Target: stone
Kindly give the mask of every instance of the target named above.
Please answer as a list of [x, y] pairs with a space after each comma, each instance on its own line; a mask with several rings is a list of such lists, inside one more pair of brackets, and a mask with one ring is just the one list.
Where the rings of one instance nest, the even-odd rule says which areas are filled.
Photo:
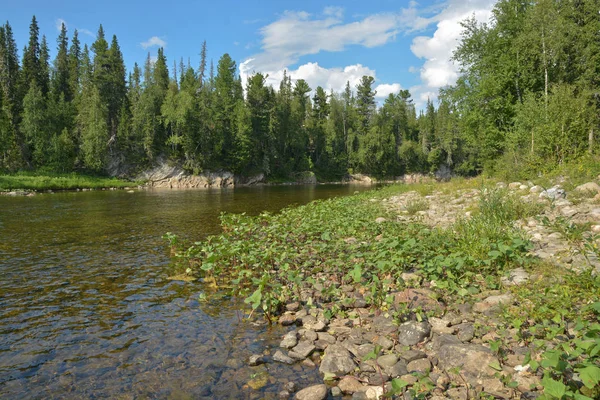
[[295, 398], [297, 400], [324, 400], [327, 398], [328, 390], [326, 384], [320, 384], [318, 385], [310, 386], [296, 393]]
[[471, 323], [464, 323], [457, 325], [454, 327], [458, 330], [457, 337], [461, 342], [470, 342], [474, 337], [474, 331], [475, 333], [474, 325]]
[[517, 390], [522, 393], [528, 392], [534, 390], [538, 390], [542, 388], [541, 382], [539, 377], [526, 373], [515, 373], [513, 376], [513, 380], [517, 382], [518, 386], [517, 385]]
[[243, 362], [238, 359], [234, 359], [236, 358], [227, 360], [226, 365], [228, 368], [237, 369], [243, 366]]
[[338, 388], [340, 387], [332, 387], [331, 390], [331, 395], [334, 397], [341, 397], [342, 395], [342, 391]]
[[539, 198], [546, 198], [551, 200], [555, 200], [565, 198], [566, 194], [565, 190], [557, 186], [552, 187], [552, 188], [545, 190], [540, 193]]
[[594, 182], [589, 182], [584, 184], [577, 186], [574, 190], [581, 193], [588, 194], [586, 193], [591, 193], [595, 194], [600, 193], [600, 185]]
[[372, 387], [367, 387], [367, 388], [364, 393], [365, 393], [367, 399], [372, 400], [377, 400], [381, 398], [383, 396], [384, 392], [383, 388], [380, 386], [370, 386]]
[[311, 330], [304, 330], [303, 335], [305, 339], [309, 341], [313, 341], [313, 342], [318, 339], [318, 335], [315, 331]]
[[365, 392], [355, 392], [352, 396], [351, 400], [368, 400], [368, 398]]
[[376, 218], [375, 222], [379, 224], [383, 223], [387, 221], [386, 218], [382, 217], [377, 217], [379, 218]]
[[369, 377], [368, 382], [371, 385], [376, 386], [380, 386], [384, 384], [385, 382], [389, 381], [390, 377], [386, 374], [382, 372], [375, 372]]
[[561, 209], [561, 214], [566, 217], [569, 218], [575, 216], [577, 213], [578, 215], [578, 210], [572, 207], [565, 207]]
[[289, 311], [295, 312], [299, 310], [300, 308], [300, 303], [298, 302], [291, 302], [293, 303], [286, 304], [286, 310]]
[[355, 378], [351, 376], [345, 376], [340, 380], [338, 384], [338, 388], [345, 394], [352, 394], [360, 391], [363, 389], [363, 385]]
[[398, 362], [398, 358], [396, 355], [392, 354], [387, 354], [389, 355], [383, 355], [377, 358], [377, 364], [378, 364], [383, 368], [385, 368], [390, 367], [394, 365]]
[[290, 365], [294, 363], [296, 361], [279, 350], [277, 350], [273, 356], [274, 361]]
[[336, 343], [336, 338], [332, 335], [328, 333], [324, 332], [318, 332], [317, 335], [318, 340], [319, 340], [332, 344]]
[[385, 335], [391, 334], [397, 331], [398, 327], [392, 318], [382, 316], [378, 316], [373, 319], [371, 326], [375, 332]]
[[394, 344], [394, 342], [390, 339], [384, 336], [380, 336], [377, 340], [377, 342], [376, 343], [381, 346], [383, 350], [389, 350], [393, 348]]
[[289, 392], [294, 392], [297, 390], [297, 386], [295, 382], [290, 381], [286, 383], [284, 387], [285, 387], [285, 391], [286, 390]]
[[475, 303], [473, 306], [473, 311], [476, 312], [483, 313], [491, 308], [502, 304], [507, 305], [512, 303], [513, 299], [511, 294], [508, 293], [506, 294], [489, 296], [481, 302]]
[[443, 304], [439, 303], [436, 299], [436, 294], [431, 290], [423, 288], [416, 289], [410, 288], [403, 291], [394, 293], [394, 303], [397, 305], [403, 303], [407, 303], [413, 308], [420, 307], [424, 312], [433, 311], [437, 313], [442, 312], [445, 308]]
[[247, 382], [248, 386], [255, 390], [258, 390], [266, 386], [269, 380], [269, 375], [265, 372], [267, 371], [262, 371], [264, 372], [259, 373], [256, 377]]
[[312, 330], [316, 332], [324, 331], [326, 327], [326, 325], [324, 321], [318, 320], [313, 316], [312, 315], [308, 315], [302, 318], [302, 326], [306, 329]]
[[284, 390], [283, 390], [278, 393], [278, 399], [282, 400], [286, 400], [289, 399], [290, 393], [288, 391]]
[[407, 365], [407, 369], [409, 373], [415, 372], [424, 373], [431, 371], [432, 365], [428, 358], [422, 358], [424, 359], [419, 359], [412, 361]]
[[512, 182], [508, 184], [508, 188], [512, 190], [516, 190], [520, 188], [522, 184], [521, 182]]
[[393, 378], [407, 374], [408, 374], [407, 363], [403, 360], [401, 360], [397, 362], [397, 363], [390, 367], [385, 369], [386, 374]]
[[449, 321], [434, 317], [432, 317], [428, 319], [428, 321], [431, 326], [431, 330], [433, 333], [440, 334], [450, 334], [454, 333], [455, 328], [449, 327]]
[[531, 276], [522, 268], [517, 268], [510, 271], [508, 277], [504, 277], [501, 279], [503, 286], [514, 286], [521, 285], [528, 282]]
[[531, 192], [529, 193], [540, 193], [544, 191], [543, 187], [538, 185], [534, 185], [536, 186], [531, 187], [529, 191]]
[[400, 357], [407, 363], [417, 359], [426, 358], [427, 356], [424, 352], [419, 350], [410, 349], [406, 351], [405, 351], [400, 354]]
[[325, 375], [342, 376], [351, 372], [356, 368], [356, 364], [352, 358], [350, 352], [340, 344], [331, 344], [326, 350], [320, 365], [319, 371]]
[[250, 356], [248, 364], [250, 366], [255, 366], [266, 363], [265, 362], [265, 360], [263, 356], [261, 355], [255, 354]]
[[[301, 341], [299, 344], [292, 348], [292, 352], [293, 352], [298, 355], [299, 355], [300, 359], [303, 359], [308, 357], [315, 350], [315, 346], [310, 342], [306, 341]], [[289, 355], [293, 358], [296, 358], [291, 355], [291, 351]]]
[[499, 362], [497, 358], [493, 356], [490, 349], [480, 345], [463, 343], [455, 336], [447, 335], [443, 335], [434, 338], [432, 346], [439, 361], [438, 366], [439, 368], [448, 372], [455, 368], [459, 368], [461, 374], [470, 384], [474, 385], [481, 384], [482, 380], [488, 378], [493, 377], [496, 372], [490, 365]]
[[291, 331], [284, 335], [283, 339], [280, 343], [280, 347], [284, 348], [289, 349], [297, 345], [298, 342], [297, 337], [297, 331]]
[[399, 343], [406, 346], [412, 346], [422, 341], [429, 336], [431, 330], [430, 325], [426, 322], [422, 322], [410, 321], [401, 325], [398, 329], [398, 333]]
[[416, 273], [406, 272], [405, 272], [401, 274], [401, 279], [408, 285], [414, 285], [419, 286], [422, 281], [422, 276]]
[[464, 387], [456, 387], [458, 388], [454, 388], [447, 390], [446, 394], [450, 399], [455, 400], [467, 400], [468, 398], [468, 392], [466, 388]]
[[278, 322], [283, 326], [289, 326], [295, 324], [296, 320], [296, 316], [295, 316], [291, 313], [284, 313], [284, 314], [280, 316]]

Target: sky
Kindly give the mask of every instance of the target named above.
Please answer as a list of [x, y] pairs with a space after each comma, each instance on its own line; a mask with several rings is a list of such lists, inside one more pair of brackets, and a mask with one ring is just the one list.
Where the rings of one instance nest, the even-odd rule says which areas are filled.
[[418, 108], [422, 108], [428, 98], [435, 101], [439, 88], [455, 83], [459, 69], [449, 60], [459, 41], [461, 32], [460, 21], [472, 16], [481, 22], [488, 22], [495, 0], [428, 0], [416, 1], [372, 0], [290, 1], [286, 0], [206, 1], [107, 0], [90, 2], [78, 0], [42, 0], [28, 1], [0, 0], [0, 19], [10, 21], [20, 50], [27, 44], [30, 20], [35, 14], [40, 27], [40, 33], [46, 35], [54, 57], [56, 42], [61, 23], [65, 23], [70, 35], [77, 28], [81, 42], [91, 45], [101, 23], [109, 41], [114, 33], [117, 37], [129, 71], [136, 62], [142, 66], [149, 52], [155, 58], [158, 47], [164, 47], [169, 66], [182, 58], [194, 67], [198, 67], [201, 44], [206, 39], [209, 58], [216, 64], [225, 52], [236, 61], [244, 83], [253, 72], [268, 73], [268, 81], [277, 89], [285, 69], [293, 80], [305, 79], [313, 89], [320, 85], [327, 90], [342, 91], [348, 80], [353, 88], [364, 74], [374, 76], [378, 101], [402, 89], [409, 89]]

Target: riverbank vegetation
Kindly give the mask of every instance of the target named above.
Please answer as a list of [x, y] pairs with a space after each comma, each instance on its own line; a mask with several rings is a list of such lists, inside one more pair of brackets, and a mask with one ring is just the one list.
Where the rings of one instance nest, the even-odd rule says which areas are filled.
[[[545, 398], [597, 398], [600, 373], [597, 364], [600, 359], [600, 278], [591, 274], [590, 265], [578, 272], [539, 258], [532, 252], [534, 244], [522, 226], [532, 226], [531, 220], [551, 226], [550, 232], [561, 232], [578, 243], [575, 247], [596, 257], [600, 256], [598, 236], [591, 233], [568, 235], [573, 229], [583, 232], [590, 227], [554, 215], [554, 200], [539, 200], [537, 193], [522, 198], [529, 190], [516, 185], [511, 189], [498, 188], [492, 182], [475, 179], [439, 184], [394, 186], [343, 198], [331, 199], [256, 217], [226, 214], [222, 216], [223, 233], [189, 246], [182, 246], [172, 234], [167, 236], [188, 274], [245, 299], [251, 315], [263, 314], [270, 323], [294, 324], [300, 321], [303, 309], [329, 325], [327, 332], [343, 337], [345, 320], [365, 331], [377, 331], [374, 318], [378, 316], [394, 322], [391, 332], [408, 324], [430, 324], [438, 336], [464, 329], [464, 321], [476, 331], [473, 344], [464, 343], [464, 352], [483, 351], [474, 343], [483, 343], [494, 356], [490, 381], [497, 380], [502, 390], [478, 386], [470, 380], [465, 393], [509, 393], [512, 389], [527, 392], [545, 388]], [[472, 367], [464, 366], [450, 386], [436, 385], [431, 369], [394, 379], [384, 388], [391, 393], [407, 390], [414, 396], [424, 396], [466, 385]], [[448, 199], [448, 195], [462, 212], [446, 226], [440, 220], [428, 225], [423, 217], [429, 208], [451, 203]], [[405, 219], [399, 221], [397, 212], [389, 207], [404, 195], [413, 195], [423, 200], [403, 202]], [[516, 270], [528, 277], [514, 285], [505, 282]], [[513, 372], [512, 366], [529, 365], [526, 375]], [[367, 379], [370, 373], [361, 363], [358, 378]], [[460, 328], [449, 328], [452, 318], [458, 321]], [[463, 311], [465, 303], [473, 306], [473, 313]], [[439, 356], [440, 367], [450, 362]], [[309, 322], [302, 320], [301, 324], [310, 331]], [[383, 353], [393, 356], [397, 347]], [[504, 306], [497, 307], [497, 299], [502, 299]], [[297, 315], [285, 310], [296, 310], [302, 305]], [[374, 347], [378, 358], [382, 349]]]
[[98, 189], [109, 188], [121, 188], [137, 186], [140, 183], [100, 176], [94, 176], [78, 174], [74, 173], [66, 174], [48, 173], [44, 174], [35, 173], [24, 173], [22, 172], [18, 174], [6, 175], [0, 175], [0, 191], [23, 190], [29, 191], [50, 190]]
[[51, 62], [49, 41], [40, 33], [35, 17], [31, 20], [29, 41], [20, 60], [9, 22], [0, 28], [0, 169], [9, 170], [48, 168], [61, 172], [90, 171], [117, 174], [141, 169], [165, 157], [184, 166], [190, 172], [223, 169], [246, 175], [262, 172], [272, 179], [286, 178], [297, 171], [312, 171], [326, 180], [336, 180], [350, 171], [388, 177], [415, 172], [429, 173], [445, 166], [460, 175], [474, 175], [482, 172], [531, 178], [586, 155], [588, 166], [598, 162], [598, 80], [600, 19], [595, 1], [563, 2], [502, 0], [496, 4], [489, 24], [479, 24], [473, 19], [463, 22], [463, 37], [453, 57], [461, 72], [455, 85], [442, 89], [438, 104], [428, 101], [422, 112], [417, 109], [407, 89], [391, 95], [380, 104], [376, 104], [373, 78], [365, 75], [355, 87], [349, 83], [341, 94], [322, 87], [311, 88], [306, 81], [285, 74], [278, 88], [268, 86], [265, 75], [259, 72], [248, 78], [245, 88], [236, 70], [236, 62], [224, 53], [214, 68], [205, 43], [199, 45], [201, 60], [198, 66], [168, 58], [161, 48], [155, 62], [149, 56], [144, 65], [127, 72], [116, 35], [109, 40], [101, 25], [93, 45], [82, 47], [75, 30], [70, 41], [64, 25], [58, 38], [56, 56]]

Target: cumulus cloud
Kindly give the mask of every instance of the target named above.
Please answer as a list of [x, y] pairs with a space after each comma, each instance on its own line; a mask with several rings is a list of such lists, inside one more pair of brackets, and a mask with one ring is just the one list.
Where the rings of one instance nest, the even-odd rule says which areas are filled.
[[167, 46], [167, 42], [163, 39], [157, 36], [153, 36], [146, 41], [139, 44], [143, 47], [141, 48], [147, 49], [154, 46], [159, 47], [165, 47]]
[[[354, 87], [363, 75], [376, 76], [375, 70], [360, 64], [334, 68], [325, 68], [314, 62], [309, 62], [290, 70], [302, 57], [323, 52], [341, 52], [353, 45], [369, 48], [381, 46], [393, 41], [398, 34], [413, 34], [435, 25], [435, 32], [430, 36], [417, 36], [412, 40], [411, 51], [424, 62], [421, 67], [410, 67], [409, 73], [418, 73], [422, 82], [410, 89], [418, 107], [426, 102], [427, 98], [435, 99], [440, 88], [455, 82], [458, 76], [458, 68], [449, 60], [456, 47], [462, 30], [460, 22], [473, 15], [480, 22], [489, 21], [495, 0], [447, 0], [428, 7], [422, 7], [415, 1], [409, 1], [408, 6], [396, 12], [368, 15], [349, 22], [344, 21], [344, 9], [339, 7], [326, 7], [320, 15], [312, 15], [303, 11], [286, 11], [275, 21], [261, 28], [261, 51], [241, 63], [239, 68], [244, 84], [251, 73], [260, 72], [270, 75], [266, 81], [277, 88], [285, 70], [295, 79], [305, 79], [313, 89], [318, 86], [337, 91], [343, 90], [347, 80]], [[402, 88], [399, 83], [376, 82], [377, 97], [383, 99], [391, 93], [396, 93]]]
[[402, 88], [400, 84], [398, 83], [394, 83], [392, 84], [381, 84], [377, 85], [375, 89], [376, 91], [376, 98], [383, 99], [387, 98], [390, 94], [397, 94]]
[[420, 69], [420, 76], [422, 84], [415, 87], [411, 91], [415, 96], [417, 106], [424, 104], [428, 98], [436, 99], [439, 88], [456, 83], [459, 74], [458, 67], [450, 59], [459, 42], [462, 30], [460, 22], [472, 16], [479, 22], [486, 22], [490, 20], [492, 10], [495, 0], [471, 0], [467, 1], [457, 0], [449, 0], [441, 11], [427, 20], [436, 24], [436, 31], [430, 36], [417, 36], [412, 40], [411, 51], [417, 56], [425, 61]]

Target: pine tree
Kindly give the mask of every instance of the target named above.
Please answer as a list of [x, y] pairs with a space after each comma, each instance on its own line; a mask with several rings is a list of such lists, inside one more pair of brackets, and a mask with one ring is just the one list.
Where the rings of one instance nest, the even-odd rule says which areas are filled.
[[57, 40], [57, 55], [54, 63], [53, 82], [52, 86], [53, 92], [55, 98], [60, 97], [61, 93], [63, 95], [66, 101], [71, 101], [73, 97], [73, 93], [71, 90], [70, 79], [69, 75], [70, 71], [68, 49], [68, 43], [67, 30], [64, 22], [61, 26], [60, 34]]
[[50, 58], [49, 49], [45, 35], [43, 35], [40, 47], [39, 65], [38, 84], [45, 98], [48, 94], [50, 89]]
[[30, 88], [23, 101], [23, 119], [21, 123], [21, 130], [25, 138], [28, 150], [27, 153], [31, 155], [31, 161], [35, 167], [43, 166], [47, 160], [46, 157], [50, 136], [48, 130], [48, 123], [46, 109], [46, 103], [42, 91], [34, 80], [30, 83]]
[[69, 50], [68, 57], [68, 71], [69, 83], [69, 91], [73, 99], [80, 92], [81, 58], [81, 52], [80, 43], [78, 37], [78, 33], [76, 29], [73, 34], [73, 38], [71, 42], [71, 46]]

